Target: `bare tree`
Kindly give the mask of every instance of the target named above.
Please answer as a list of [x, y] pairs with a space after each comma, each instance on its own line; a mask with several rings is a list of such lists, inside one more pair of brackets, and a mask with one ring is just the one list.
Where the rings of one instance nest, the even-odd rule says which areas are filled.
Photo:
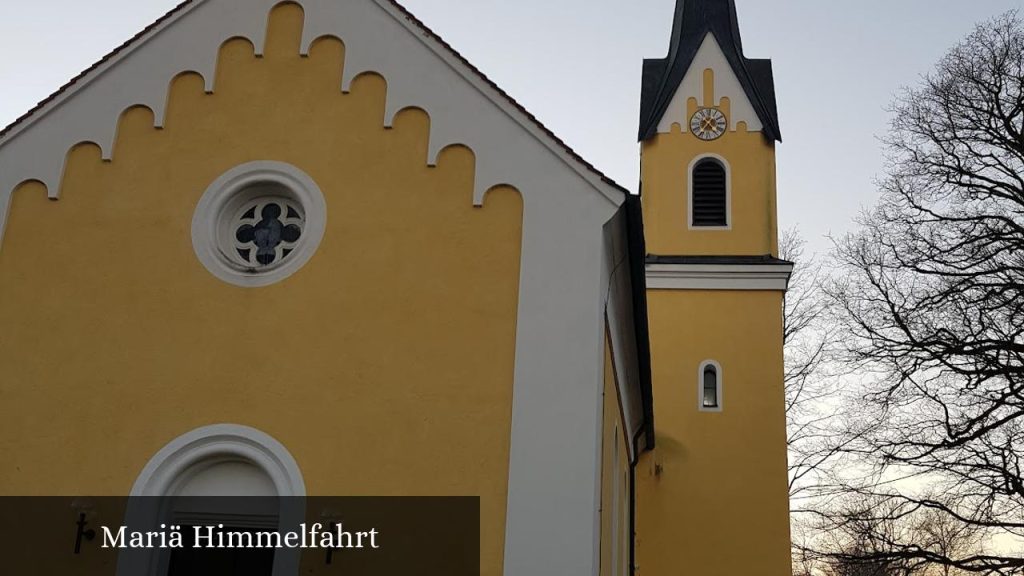
[[833, 460], [850, 440], [836, 434], [833, 428], [840, 405], [838, 399], [840, 369], [834, 360], [838, 346], [836, 324], [821, 284], [826, 277], [822, 262], [817, 256], [806, 254], [806, 243], [795, 229], [783, 233], [780, 239], [780, 257], [796, 264], [785, 299], [784, 316], [785, 370], [784, 376], [788, 435], [790, 496], [793, 501], [813, 497]]
[[[929, 556], [962, 557], [982, 554], [984, 549], [983, 530], [979, 527], [965, 524], [933, 509], [916, 515], [906, 503], [882, 496], [869, 496], [850, 494], [845, 496], [831, 513], [824, 513], [819, 516], [818, 535], [814, 547], [800, 549], [806, 559], [813, 566], [808, 573], [822, 573], [827, 575], [902, 576], [950, 576], [966, 574], [963, 570], [933, 561]], [[914, 542], [919, 549], [920, 554], [907, 554], [904, 542]]]
[[904, 559], [892, 557], [892, 541], [904, 536], [905, 528], [896, 510], [886, 500], [869, 497], [851, 496], [842, 499], [835, 514], [821, 516], [819, 524], [819, 537], [816, 549], [808, 551], [810, 556], [818, 560], [819, 570], [828, 576], [908, 576], [922, 573], [923, 565]]
[[[859, 398], [858, 419], [842, 452], [857, 459], [857, 473], [845, 479], [841, 492], [870, 498], [885, 519], [912, 524], [926, 519], [949, 535], [959, 531], [1005, 543], [985, 554], [972, 549], [926, 545], [920, 529], [884, 535], [885, 548], [859, 550], [863, 561], [920, 563], [975, 573], [1024, 574], [1024, 557], [1013, 543], [1024, 537], [1024, 481], [1021, 458], [1024, 454], [1024, 25], [1015, 11], [985, 23], [950, 52], [918, 88], [909, 90], [893, 105], [893, 128], [887, 141], [890, 159], [879, 205], [861, 218], [859, 231], [837, 242], [838, 273], [828, 292], [844, 326], [847, 360], [862, 373], [868, 390]], [[847, 514], [833, 503], [821, 513], [837, 527]]]
[[787, 395], [787, 412], [803, 404], [808, 395], [814, 395], [813, 384], [815, 375], [826, 360], [830, 347], [830, 343], [822, 325], [826, 312], [827, 305], [818, 289], [822, 275], [822, 266], [820, 261], [805, 254], [806, 243], [794, 229], [781, 234], [779, 251], [781, 258], [796, 263], [785, 299], [784, 318], [784, 341], [786, 345], [785, 376]]
[[[962, 522], [938, 509], [928, 509], [918, 516], [916, 531], [918, 545], [924, 549], [932, 551], [944, 558], [962, 558], [983, 553], [985, 547], [983, 530], [979, 526]], [[952, 576], [965, 573], [947, 564], [940, 564], [932, 570], [935, 576]]]

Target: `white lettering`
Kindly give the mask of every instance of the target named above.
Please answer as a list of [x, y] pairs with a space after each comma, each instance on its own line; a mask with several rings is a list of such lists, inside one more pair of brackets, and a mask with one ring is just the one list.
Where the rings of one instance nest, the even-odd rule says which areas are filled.
[[102, 527], [103, 537], [103, 548], [125, 548], [125, 535], [126, 527], [121, 526], [117, 533], [117, 538], [113, 537], [109, 528], [105, 526]]

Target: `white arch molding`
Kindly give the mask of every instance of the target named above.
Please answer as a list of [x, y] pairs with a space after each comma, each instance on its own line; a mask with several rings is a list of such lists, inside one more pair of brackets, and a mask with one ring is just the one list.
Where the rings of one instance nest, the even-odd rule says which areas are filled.
[[304, 482], [296, 461], [282, 444], [267, 434], [250, 427], [231, 424], [220, 424], [200, 428], [187, 433], [173, 440], [152, 457], [137, 479], [130, 493], [131, 497], [148, 496], [174, 496], [176, 485], [197, 465], [215, 460], [240, 460], [257, 466], [272, 479], [279, 497], [306, 496]]
[[[160, 498], [182, 495], [184, 490], [193, 497], [197, 478], [204, 476], [206, 481], [200, 483], [206, 486], [232, 486], [231, 478], [221, 478], [212, 483], [208, 481], [211, 471], [220, 468], [223, 474], [243, 474], [238, 485], [242, 492], [234, 494], [219, 489], [205, 495], [215, 496], [281, 496], [278, 514], [278, 526], [292, 526], [302, 522], [305, 512], [304, 498], [306, 493], [303, 477], [296, 461], [284, 446], [270, 435], [250, 427], [232, 424], [218, 424], [195, 429], [171, 441], [151, 458], [136, 480], [131, 491], [124, 524], [131, 530], [154, 529], [168, 520], [168, 502]], [[117, 576], [165, 576], [170, 551], [149, 550], [123, 550], [119, 556]], [[273, 576], [295, 576], [299, 570], [300, 550], [276, 550], [273, 571]], [[253, 479], [254, 472], [265, 478]], [[271, 485], [274, 494], [267, 494]]]

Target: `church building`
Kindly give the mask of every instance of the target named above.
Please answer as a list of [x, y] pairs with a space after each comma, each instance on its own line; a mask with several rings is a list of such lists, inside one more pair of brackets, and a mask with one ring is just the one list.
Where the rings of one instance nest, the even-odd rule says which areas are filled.
[[[793, 265], [778, 258], [775, 146], [781, 139], [771, 62], [744, 56], [734, 0], [677, 0], [666, 57], [637, 64], [641, 182], [638, 196], [601, 173], [395, 0], [186, 0], [0, 132], [0, 496], [468, 496], [480, 498], [479, 573], [488, 576], [786, 576], [791, 575], [783, 375], [783, 301]], [[157, 555], [139, 566], [87, 542], [87, 554], [43, 558], [53, 573], [79, 573], [75, 563], [94, 558], [120, 576], [182, 576]], [[332, 574], [318, 556], [278, 553], [257, 570], [218, 572], [221, 576]]]

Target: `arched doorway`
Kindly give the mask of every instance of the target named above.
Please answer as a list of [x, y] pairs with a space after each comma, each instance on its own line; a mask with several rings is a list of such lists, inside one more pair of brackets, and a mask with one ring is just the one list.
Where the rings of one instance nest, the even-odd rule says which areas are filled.
[[134, 483], [125, 522], [130, 530], [151, 530], [161, 526], [180, 526], [186, 547], [169, 550], [124, 550], [119, 560], [117, 576], [295, 576], [298, 572], [299, 550], [254, 550], [193, 548], [194, 526], [223, 525], [225, 530], [236, 531], [272, 530], [301, 522], [304, 512], [305, 486], [297, 464], [283, 445], [265, 433], [245, 426], [222, 424], [194, 430], [170, 442], [151, 459]]

